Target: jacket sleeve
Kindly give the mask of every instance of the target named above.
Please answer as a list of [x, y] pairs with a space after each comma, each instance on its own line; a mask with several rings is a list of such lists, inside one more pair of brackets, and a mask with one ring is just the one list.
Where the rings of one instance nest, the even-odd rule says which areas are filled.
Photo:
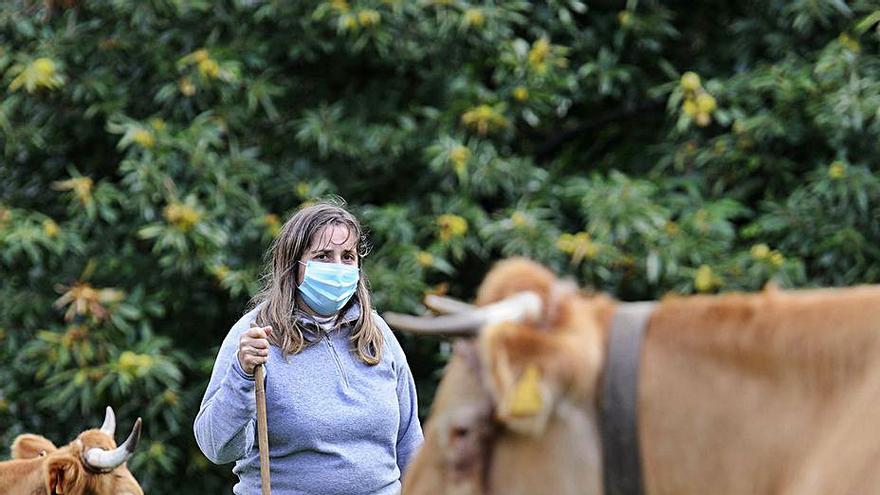
[[254, 444], [254, 432], [256, 420], [255, 387], [254, 377], [243, 372], [237, 357], [238, 343], [241, 334], [249, 328], [250, 324], [256, 317], [256, 309], [241, 318], [231, 329], [224, 340], [216, 358], [210, 380], [194, 423], [194, 433], [198, 446], [207, 458], [217, 464], [229, 463], [244, 457]]
[[418, 415], [418, 403], [415, 383], [405, 355], [398, 341], [385, 322], [379, 316], [375, 315], [385, 335], [387, 348], [390, 350], [397, 376], [397, 392], [400, 416], [400, 423], [397, 438], [397, 463], [402, 478], [408, 465], [423, 443], [423, 434]]

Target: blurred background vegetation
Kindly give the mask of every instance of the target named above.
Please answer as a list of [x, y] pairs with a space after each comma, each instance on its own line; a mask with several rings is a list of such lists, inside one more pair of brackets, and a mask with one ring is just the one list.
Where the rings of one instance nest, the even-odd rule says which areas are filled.
[[[198, 451], [190, 430], [219, 344], [257, 286], [265, 252], [281, 223], [302, 204], [330, 195], [342, 195], [368, 228], [374, 248], [365, 265], [379, 310], [417, 312], [422, 294], [438, 291], [468, 300], [492, 261], [508, 255], [528, 255], [579, 281], [626, 300], [658, 298], [665, 294], [759, 289], [771, 278], [786, 287], [847, 285], [880, 282], [880, 8], [875, 1], [810, 0], [644, 1], [286, 0], [7, 0], [0, 10], [0, 446], [22, 432], [40, 432], [62, 445], [81, 429], [100, 425], [105, 404], [115, 406], [122, 430], [144, 416], [143, 444], [129, 466], [149, 493], [228, 493], [231, 466], [213, 467]], [[439, 341], [400, 336], [418, 382], [423, 415], [428, 410], [445, 348]]]

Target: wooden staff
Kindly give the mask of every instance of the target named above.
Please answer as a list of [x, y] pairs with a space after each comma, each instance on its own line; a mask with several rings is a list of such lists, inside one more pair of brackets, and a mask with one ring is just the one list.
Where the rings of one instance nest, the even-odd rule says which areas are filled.
[[271, 495], [270, 486], [269, 454], [268, 439], [265, 386], [264, 381], [265, 373], [263, 364], [255, 366], [256, 394], [257, 420], [258, 439], [260, 458], [261, 486], [261, 495]]

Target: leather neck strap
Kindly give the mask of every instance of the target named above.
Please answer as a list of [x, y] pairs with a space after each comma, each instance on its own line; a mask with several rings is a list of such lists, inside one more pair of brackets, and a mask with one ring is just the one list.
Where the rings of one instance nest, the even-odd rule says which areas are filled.
[[605, 495], [642, 495], [644, 491], [637, 423], [637, 393], [642, 341], [649, 318], [656, 306], [655, 302], [621, 303], [614, 314], [609, 332], [607, 358], [602, 390], [600, 424], [602, 443], [603, 473]]

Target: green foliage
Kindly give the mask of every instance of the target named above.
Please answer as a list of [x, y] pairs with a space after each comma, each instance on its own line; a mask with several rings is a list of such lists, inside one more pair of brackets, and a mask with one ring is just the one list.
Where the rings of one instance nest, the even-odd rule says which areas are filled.
[[[494, 259], [524, 254], [622, 299], [658, 298], [664, 294], [759, 289], [770, 279], [788, 287], [880, 282], [880, 34], [880, 11], [869, 1], [627, 2], [546, 1], [384, 0], [285, 2], [262, 0], [186, 1], [84, 0], [79, 7], [45, 15], [39, 2], [11, 0], [0, 7], [0, 362], [0, 445], [29, 430], [64, 444], [78, 430], [99, 424], [105, 404], [115, 406], [122, 430], [142, 415], [145, 443], [130, 467], [150, 493], [217, 493], [229, 490], [230, 468], [211, 466], [196, 448], [190, 429], [220, 341], [259, 286], [263, 255], [286, 217], [302, 204], [335, 194], [346, 198], [367, 226], [374, 247], [365, 264], [379, 310], [418, 311], [425, 292], [446, 292], [467, 300]], [[439, 342], [402, 336], [426, 413], [446, 350]]]

